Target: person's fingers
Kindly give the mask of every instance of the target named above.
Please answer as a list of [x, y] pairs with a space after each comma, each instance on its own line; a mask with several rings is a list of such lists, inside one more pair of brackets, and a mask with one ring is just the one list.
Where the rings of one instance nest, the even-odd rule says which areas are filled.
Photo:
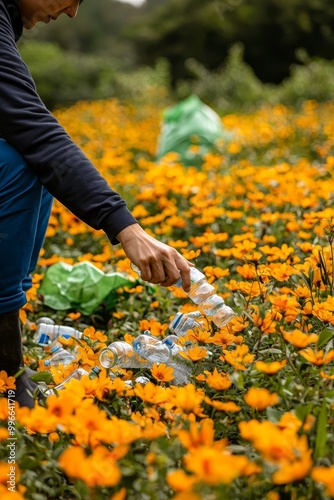
[[190, 268], [193, 267], [193, 264], [184, 259], [181, 255], [177, 253], [174, 262], [170, 260], [165, 265], [165, 278], [161, 285], [167, 287], [174, 285], [181, 277], [182, 281], [182, 287], [187, 293], [190, 289]]

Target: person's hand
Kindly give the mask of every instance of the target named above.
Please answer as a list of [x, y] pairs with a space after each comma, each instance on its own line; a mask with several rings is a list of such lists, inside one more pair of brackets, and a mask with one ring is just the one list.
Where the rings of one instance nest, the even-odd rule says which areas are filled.
[[181, 276], [183, 289], [187, 292], [190, 290], [190, 268], [194, 265], [183, 257], [173, 248], [155, 239], [148, 234], [137, 224], [133, 224], [122, 230], [117, 236], [118, 241], [120, 242], [128, 258], [140, 269], [141, 277], [144, 280], [156, 284], [158, 283], [165, 287], [172, 286]]

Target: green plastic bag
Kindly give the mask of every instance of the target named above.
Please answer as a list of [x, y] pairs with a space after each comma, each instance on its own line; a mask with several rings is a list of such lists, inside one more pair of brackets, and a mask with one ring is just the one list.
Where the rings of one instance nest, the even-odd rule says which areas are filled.
[[[182, 162], [186, 165], [191, 165], [198, 166], [202, 164], [204, 155], [213, 150], [215, 144], [218, 139], [231, 140], [231, 134], [224, 130], [219, 115], [208, 106], [201, 101], [195, 94], [191, 96], [173, 106], [166, 109], [163, 114], [163, 120], [161, 132], [158, 140], [157, 159], [161, 159], [167, 152], [177, 152]], [[198, 146], [194, 152], [189, 148], [194, 145]]]
[[106, 301], [109, 308], [113, 306], [117, 299], [116, 290], [121, 287], [128, 286], [134, 286], [135, 281], [119, 273], [115, 272], [105, 273], [90, 263], [88, 262], [82, 262], [72, 266], [62, 262], [58, 262], [48, 268], [38, 292], [43, 295], [44, 304], [53, 309], [58, 310], [76, 309], [86, 315], [92, 314], [102, 302]]

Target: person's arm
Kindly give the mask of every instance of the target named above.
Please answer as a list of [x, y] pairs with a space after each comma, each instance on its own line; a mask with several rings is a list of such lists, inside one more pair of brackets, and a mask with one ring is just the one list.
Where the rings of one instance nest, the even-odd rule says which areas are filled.
[[113, 191], [91, 162], [75, 144], [58, 122], [46, 108], [37, 93], [31, 76], [17, 49], [10, 19], [2, 1], [0, 0], [0, 135], [20, 153], [50, 193], [82, 220], [93, 228], [103, 230], [114, 245], [120, 242], [127, 256], [141, 269], [142, 278], [153, 283], [162, 283], [165, 287], [175, 283], [181, 274], [185, 291], [189, 290], [190, 282], [189, 263], [174, 249], [156, 240], [147, 234], [139, 225], [128, 209], [125, 202], [117, 192]]

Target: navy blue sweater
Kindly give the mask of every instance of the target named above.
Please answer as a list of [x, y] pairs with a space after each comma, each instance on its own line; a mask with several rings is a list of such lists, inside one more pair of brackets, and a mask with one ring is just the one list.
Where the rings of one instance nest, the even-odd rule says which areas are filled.
[[55, 118], [47, 109], [38, 95], [31, 76], [17, 49], [16, 44], [22, 33], [23, 28], [19, 9], [16, 0], [0, 0], [0, 135], [20, 153], [49, 192], [82, 220], [93, 228], [104, 230], [110, 240], [114, 244], [118, 243], [116, 236], [122, 229], [137, 222], [128, 209], [125, 202], [117, 192], [113, 191], [91, 162], [71, 139]]

